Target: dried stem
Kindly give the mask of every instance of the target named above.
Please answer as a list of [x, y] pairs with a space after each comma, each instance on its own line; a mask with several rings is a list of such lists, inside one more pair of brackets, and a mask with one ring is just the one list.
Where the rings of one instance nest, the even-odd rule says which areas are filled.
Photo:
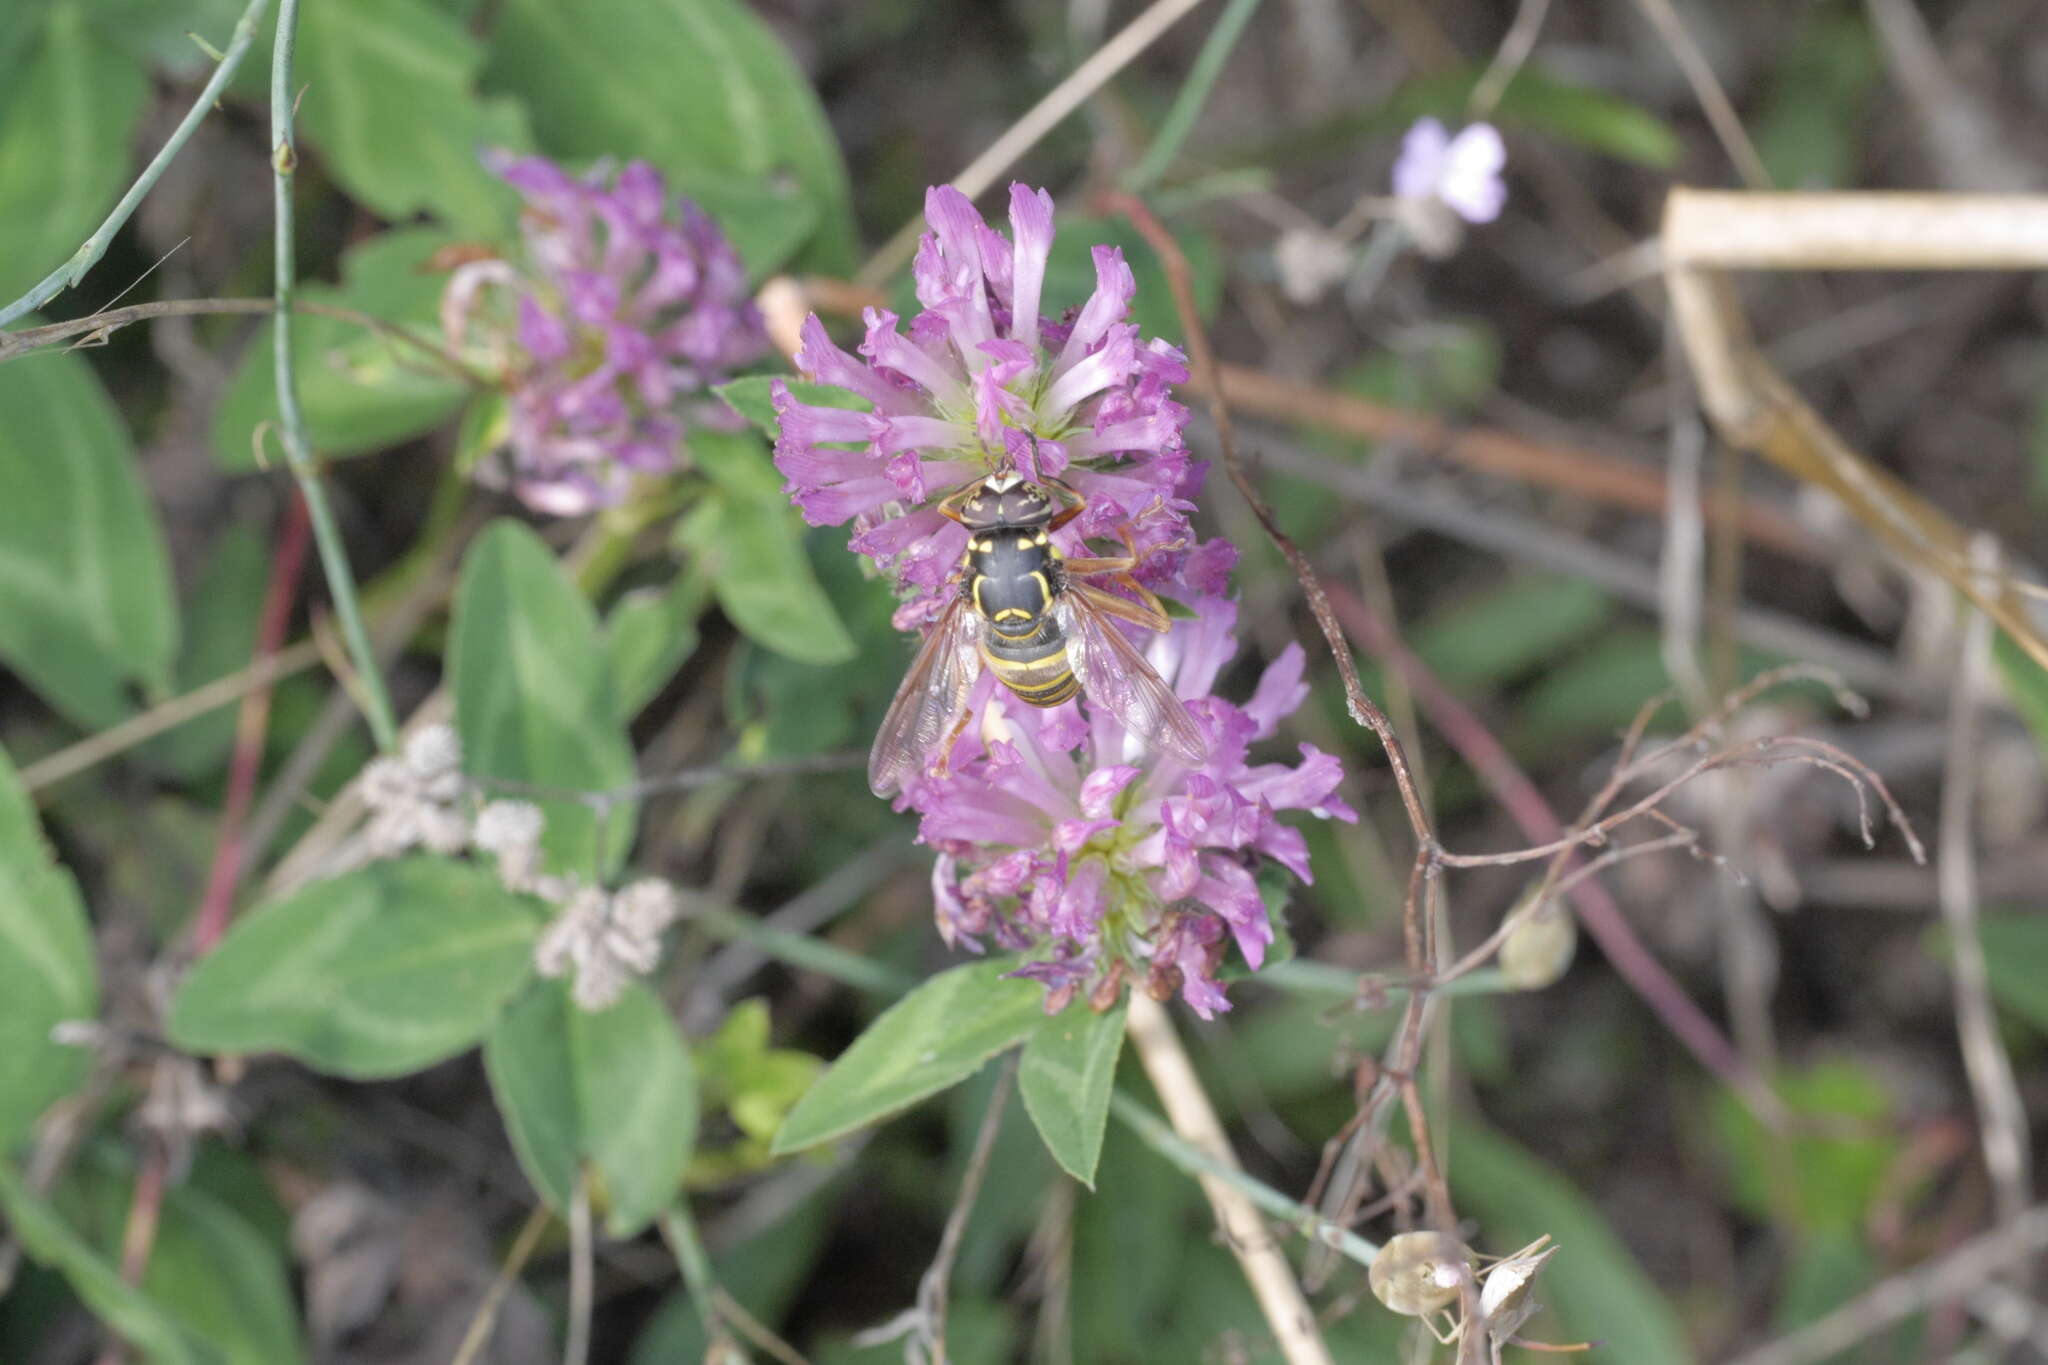
[[1411, 826], [1423, 851], [1434, 849], [1435, 837], [1393, 725], [1363, 689], [1351, 651], [1332, 612], [1324, 588], [1304, 554], [1285, 533], [1244, 470], [1236, 446], [1230, 410], [1194, 295], [1190, 268], [1176, 241], [1142, 201], [1128, 194], [1114, 193], [1104, 196], [1107, 208], [1125, 214], [1162, 260], [1187, 342], [1191, 370], [1197, 389], [1206, 394], [1225, 469], [1268, 536], [1291, 565], [1337, 665], [1350, 714], [1357, 723], [1372, 730], [1385, 749]]
[[1638, 6], [1666, 44], [1688, 82], [1728, 156], [1751, 189], [1763, 190], [1771, 187], [1770, 177], [1711, 67], [1670, 0], [1637, 0]]
[[262, 690], [321, 661], [320, 647], [309, 639], [261, 656], [242, 669], [143, 711], [123, 722], [89, 736], [20, 770], [23, 788], [31, 793], [87, 770], [153, 738], [223, 706]]
[[[1156, 0], [1037, 102], [950, 182], [971, 200], [986, 190], [1019, 158], [1203, 0]], [[922, 218], [910, 220], [858, 270], [855, 283], [872, 286], [881, 283], [909, 260], [921, 230]]]
[[[163, 300], [103, 311], [86, 317], [0, 334], [0, 362], [16, 359], [76, 338], [72, 348], [101, 344], [115, 331], [140, 321], [169, 317], [222, 315], [237, 316], [269, 316], [281, 307], [273, 297]], [[295, 298], [288, 305], [293, 313], [325, 317], [355, 325], [384, 338], [405, 345], [474, 388], [489, 387], [489, 381], [454, 353], [401, 326], [353, 308]]]
[[[1365, 606], [1347, 595], [1338, 596], [1339, 606], [1365, 646], [1405, 676], [1434, 725], [1487, 783], [1526, 837], [1542, 841], [1556, 861], [1549, 874], [1553, 883], [1573, 868], [1578, 851], [1589, 842], [1585, 830], [1569, 836], [1546, 800], [1480, 722], [1410, 652], [1397, 647]], [[1571, 893], [1579, 918], [1618, 972], [1689, 1051], [1726, 1084], [1765, 1122], [1775, 1126], [1785, 1118], [1782, 1104], [1701, 1009], [1642, 944], [1601, 882], [1590, 879], [1577, 882]], [[1489, 959], [1514, 926], [1506, 921], [1497, 932], [1442, 974], [1451, 980]], [[1521, 861], [1520, 853], [1488, 856], [1504, 861]], [[1529, 901], [1532, 909], [1547, 897], [1540, 894]], [[1638, 721], [1647, 725], [1649, 707]]]
[[1931, 1306], [1967, 1296], [2004, 1269], [2048, 1245], [2048, 1206], [2036, 1206], [2012, 1221], [1959, 1246], [1947, 1254], [1889, 1278], [1826, 1316], [1772, 1343], [1735, 1358], [1729, 1365], [1810, 1365], [1839, 1356], [1862, 1341]]
[[[1978, 1113], [1985, 1164], [1991, 1178], [1998, 1222], [2009, 1224], [2022, 1217], [2032, 1200], [2028, 1122], [2010, 1059], [2000, 1041], [1995, 1013], [1988, 991], [1983, 944], [1978, 934], [1979, 900], [1973, 832], [1981, 724], [1980, 702], [1988, 670], [1991, 622], [1982, 612], [1972, 612], [1966, 617], [1952, 696], [1940, 806], [1937, 869], [1938, 901], [1950, 938], [1950, 965], [1959, 1043]], [[1996, 569], [1997, 551], [1988, 537], [1979, 539], [1974, 566], [1987, 575]]]
[[[1331, 1365], [1332, 1360], [1292, 1270], [1246, 1193], [1234, 1182], [1204, 1170], [1197, 1177], [1212, 1207], [1225, 1244], [1238, 1261], [1289, 1365]], [[1132, 992], [1128, 1020], [1129, 1037], [1180, 1138], [1225, 1171], [1239, 1169], [1220, 1122], [1163, 1007], [1139, 989]]]
[[516, 1237], [504, 1263], [480, 1303], [450, 1365], [473, 1365], [489, 1342], [505, 1298], [537, 1246], [552, 1217], [550, 1210], [544, 1205], [535, 1208]]
[[1018, 1065], [1014, 1052], [1003, 1064], [984, 1115], [954, 1205], [945, 1224], [935, 1258], [920, 1282], [918, 1301], [921, 1343], [932, 1352], [931, 1359], [939, 1365], [946, 1362], [945, 1331], [951, 1273], [979, 1190], [987, 1174]]

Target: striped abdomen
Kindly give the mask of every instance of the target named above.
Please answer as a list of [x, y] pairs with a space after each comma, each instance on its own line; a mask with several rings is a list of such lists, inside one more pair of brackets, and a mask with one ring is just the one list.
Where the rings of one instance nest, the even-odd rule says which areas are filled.
[[998, 625], [984, 632], [981, 649], [987, 664], [1003, 684], [1021, 699], [1034, 706], [1051, 707], [1074, 697], [1081, 688], [1068, 660], [1064, 639], [1056, 622], [1049, 613], [1037, 619], [1024, 634], [1008, 634]]
[[1069, 664], [1063, 637], [1050, 609], [1063, 581], [1059, 555], [1042, 526], [992, 528], [971, 539], [966, 558], [970, 603], [988, 622], [982, 639], [982, 656], [1000, 681], [1026, 703], [1051, 708], [1076, 695], [1081, 687]]

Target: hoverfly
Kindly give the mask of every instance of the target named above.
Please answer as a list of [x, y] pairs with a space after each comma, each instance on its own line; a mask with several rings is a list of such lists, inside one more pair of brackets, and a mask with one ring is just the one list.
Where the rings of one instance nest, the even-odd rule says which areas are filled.
[[[1083, 692], [1149, 747], [1160, 748], [1193, 765], [1206, 759], [1206, 742], [1184, 704], [1110, 619], [1123, 619], [1163, 633], [1171, 623], [1156, 597], [1128, 576], [1138, 557], [1067, 559], [1051, 542], [1051, 535], [1086, 507], [1078, 492], [1053, 480], [1073, 501], [1059, 509], [1047, 492], [1006, 469], [953, 493], [936, 509], [971, 532], [958, 574], [959, 593], [947, 604], [892, 701], [870, 753], [869, 778], [873, 792], [886, 797], [937, 746], [949, 747], [967, 721], [963, 713], [970, 688], [985, 665], [1014, 694], [1032, 706], [1053, 707]], [[1141, 598], [1131, 602], [1079, 580], [1097, 574], [1114, 575]]]

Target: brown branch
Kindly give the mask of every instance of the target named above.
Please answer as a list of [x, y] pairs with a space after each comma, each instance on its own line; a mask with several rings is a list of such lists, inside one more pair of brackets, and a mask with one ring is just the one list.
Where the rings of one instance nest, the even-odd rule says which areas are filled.
[[[1376, 441], [1394, 442], [1478, 470], [1639, 512], [1662, 515], [1668, 502], [1665, 476], [1653, 466], [1585, 449], [1532, 440], [1498, 428], [1454, 426], [1431, 414], [1402, 409], [1250, 367], [1218, 363], [1215, 373], [1225, 399], [1244, 413]], [[1742, 502], [1735, 517], [1746, 540], [1788, 556], [1816, 562], [1825, 556], [1822, 540], [1787, 514], [1760, 502]], [[1702, 510], [1709, 525], [1727, 521], [1729, 509], [1711, 500]], [[1188, 388], [1208, 398], [1213, 392], [1206, 375], [1196, 369]]]
[[1104, 208], [1126, 215], [1162, 261], [1186, 337], [1195, 389], [1206, 395], [1225, 470], [1266, 533], [1287, 560], [1299, 582], [1336, 663], [1342, 681], [1349, 713], [1358, 724], [1372, 730], [1384, 747], [1415, 837], [1423, 850], [1435, 848], [1435, 835], [1420, 800], [1407, 759], [1391, 722], [1364, 691], [1355, 662], [1322, 585], [1303, 553], [1285, 532], [1245, 472], [1237, 450], [1228, 400], [1219, 379], [1219, 369], [1200, 319], [1187, 260], [1172, 235], [1141, 200], [1124, 192], [1103, 195]]

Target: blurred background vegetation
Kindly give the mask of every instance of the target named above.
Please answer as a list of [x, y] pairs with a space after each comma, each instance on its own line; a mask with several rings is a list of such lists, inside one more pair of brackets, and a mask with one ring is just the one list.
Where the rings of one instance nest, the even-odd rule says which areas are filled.
[[[1134, 259], [1146, 332], [1181, 339], [1158, 259], [1090, 194], [1128, 181], [1209, 50], [1220, 58], [1192, 131], [1145, 192], [1187, 251], [1221, 358], [1313, 387], [1319, 402], [1240, 413], [1241, 441], [1282, 521], [1326, 576], [1379, 610], [1566, 813], [1598, 787], [1629, 716], [1671, 682], [1659, 612], [1668, 441], [1691, 423], [1653, 250], [1668, 188], [1743, 183], [1649, 2], [1556, 6], [1489, 114], [1509, 143], [1509, 208], [1444, 260], [1403, 252], [1307, 298], [1288, 287], [1282, 240], [1384, 192], [1402, 132], [1424, 113], [1460, 123], [1518, 8], [1475, 0], [1217, 0], [1197, 6], [1016, 163], [1065, 208], [1049, 300], [1080, 298], [1089, 244], [1114, 240]], [[1794, 1121], [1767, 1131], [1590, 946], [1545, 990], [1460, 995], [1427, 1059], [1453, 1189], [1485, 1252], [1556, 1238], [1529, 1333], [1623, 1365], [1735, 1358], [1984, 1229], [1993, 1200], [1960, 1051], [1934, 869], [1858, 839], [1853, 799], [1824, 773], [1796, 767], [1683, 791], [1670, 808], [1716, 855], [1630, 860], [1603, 878], [1639, 937], [1773, 1084]], [[7, 816], [20, 857], [39, 821], [86, 903], [113, 1049], [46, 1068], [45, 1015], [0, 1003], [1, 1131], [48, 1202], [11, 1204], [0, 1361], [39, 1365], [100, 1359], [136, 1172], [132, 1120], [162, 1040], [165, 973], [205, 887], [236, 729], [230, 706], [57, 780], [37, 763], [250, 662], [289, 481], [258, 454], [275, 410], [265, 323], [206, 315], [122, 329], [87, 350], [0, 363], [0, 730], [36, 808]], [[307, 0], [300, 33], [299, 261], [308, 295], [432, 333], [444, 247], [510, 241], [515, 200], [476, 161], [480, 145], [652, 162], [724, 223], [754, 273], [843, 278], [1140, 7], [1109, 0]], [[227, 1074], [232, 1114], [165, 1197], [142, 1290], [181, 1335], [227, 1362], [449, 1362], [536, 1204], [474, 1050], [399, 1078], [356, 1082], [262, 1056]], [[686, 1179], [720, 1283], [818, 1365], [901, 1357], [852, 1338], [912, 1303], [959, 1184], [993, 1072], [831, 1153], [771, 1159], [765, 1139], [792, 1099], [889, 999], [687, 926], [654, 983], [696, 1052], [700, 1138]], [[885, 592], [826, 529], [739, 584], [706, 538], [636, 528], [577, 558], [579, 527], [545, 524], [597, 605], [542, 646], [606, 655], [641, 775], [862, 751], [908, 659]], [[1731, 2], [1676, 8], [1776, 186], [2036, 190], [2048, 145], [2048, 32], [2025, 0]], [[1744, 293], [1768, 352], [1855, 446], [2022, 564], [2048, 557], [2048, 355], [2034, 276], [1873, 274], [1777, 277]], [[1253, 1361], [1278, 1357], [1194, 1182], [1113, 1123], [1092, 1193], [1060, 1174], [1012, 1104], [956, 1265], [949, 1358], [957, 1362]], [[1705, 672], [1717, 687], [1791, 659], [1828, 663], [1874, 704], [1852, 723], [1817, 689], [1774, 692], [1739, 732], [1817, 734], [1869, 763], [1930, 837], [1941, 801], [1960, 614], [1950, 589], [1896, 568], [1827, 497], [1716, 446], [1704, 462], [1710, 495], [1747, 508], [1748, 541], [1709, 529]], [[1319, 878], [1287, 910], [1299, 957], [1342, 970], [1236, 983], [1229, 1016], [1186, 1031], [1247, 1167], [1296, 1198], [1354, 1108], [1353, 1069], [1388, 1040], [1397, 1012], [1354, 1005], [1350, 973], [1399, 971], [1408, 832], [1372, 737], [1351, 725], [1321, 646], [1290, 732], [1344, 756], [1361, 826], [1306, 828]], [[0, 298], [14, 298], [72, 253], [195, 98], [241, 11], [239, 0], [12, 0], [0, 5]], [[488, 421], [463, 386], [350, 323], [304, 317], [295, 346], [309, 421], [401, 713], [442, 681], [457, 565], [486, 519], [518, 509], [468, 480]], [[633, 865], [914, 978], [952, 964], [931, 927], [928, 853], [849, 768], [710, 781], [641, 802]], [[222, 101], [52, 322], [122, 302], [266, 295], [271, 271], [266, 32]], [[2048, 1111], [2048, 869], [2042, 760], [2048, 679], [2009, 646], [1974, 749], [1974, 854], [1992, 999], [2029, 1121]], [[372, 751], [315, 649], [276, 687], [249, 846], [253, 889]], [[658, 1237], [599, 1242], [591, 1360], [653, 1365], [704, 1358], [703, 1330]], [[1836, 1356], [1857, 1361], [2048, 1359], [2038, 1272], [2019, 1265]], [[1527, 841], [1369, 656], [1366, 685], [1410, 731], [1447, 844], [1475, 852]], [[501, 1303], [485, 1361], [551, 1361], [570, 1302], [565, 1232], [548, 1222]], [[1202, 516], [1245, 549], [1240, 584], [1256, 654], [1315, 639], [1295, 583], [1219, 475]], [[1420, 1360], [1427, 1351], [1342, 1262], [1315, 1294], [1339, 1360]], [[1457, 876], [1448, 907], [1457, 943], [1482, 939], [1528, 883], [1510, 868]], [[28, 1120], [57, 1098], [78, 1126], [54, 1164]], [[1393, 410], [1434, 420], [1376, 440], [1344, 414]], [[327, 623], [318, 579], [296, 604], [292, 639]], [[181, 1358], [129, 1322], [133, 1358]]]

